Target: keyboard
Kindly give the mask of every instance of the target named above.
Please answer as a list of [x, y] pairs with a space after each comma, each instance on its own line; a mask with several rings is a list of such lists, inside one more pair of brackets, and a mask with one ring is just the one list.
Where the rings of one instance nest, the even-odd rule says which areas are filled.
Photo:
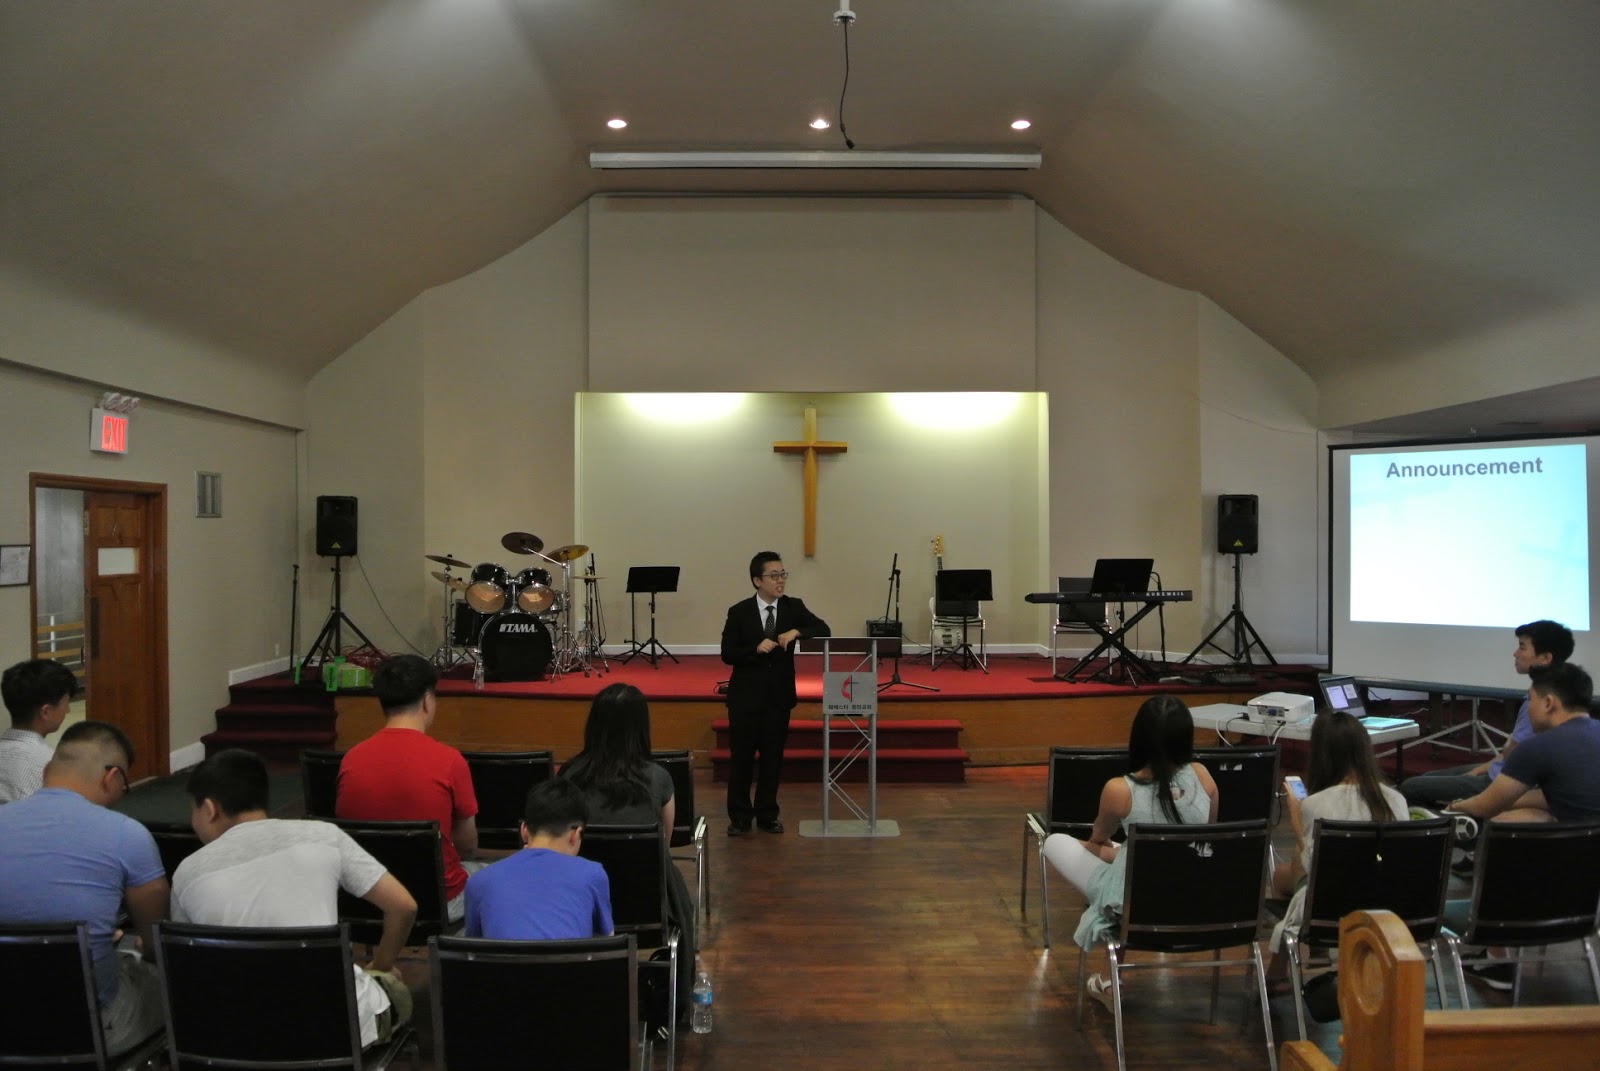
[[1222, 671], [1214, 672], [1209, 675], [1213, 683], [1227, 686], [1252, 685], [1256, 683], [1255, 678], [1248, 674]]
[[1023, 598], [1030, 603], [1046, 603], [1057, 604], [1086, 602], [1134, 602], [1157, 603], [1192, 601], [1193, 591], [1185, 589], [1171, 589], [1132, 593], [1059, 592], [1038, 592], [1026, 594]]

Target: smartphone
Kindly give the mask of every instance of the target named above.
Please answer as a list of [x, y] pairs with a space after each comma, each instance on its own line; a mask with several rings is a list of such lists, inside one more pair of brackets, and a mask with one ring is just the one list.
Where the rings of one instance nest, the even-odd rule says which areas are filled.
[[1301, 778], [1295, 775], [1288, 775], [1284, 779], [1286, 785], [1290, 793], [1298, 800], [1303, 800], [1307, 797], [1307, 792], [1304, 784]]

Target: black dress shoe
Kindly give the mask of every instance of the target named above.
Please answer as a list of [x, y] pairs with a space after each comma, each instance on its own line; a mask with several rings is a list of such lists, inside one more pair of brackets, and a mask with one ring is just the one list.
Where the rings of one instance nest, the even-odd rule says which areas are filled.
[[751, 824], [748, 820], [744, 821], [739, 821], [735, 820], [730, 823], [727, 829], [727, 834], [730, 838], [744, 835], [750, 832], [751, 828]]
[[780, 834], [784, 833], [784, 827], [781, 821], [776, 819], [758, 821], [757, 825], [760, 830], [767, 833]]

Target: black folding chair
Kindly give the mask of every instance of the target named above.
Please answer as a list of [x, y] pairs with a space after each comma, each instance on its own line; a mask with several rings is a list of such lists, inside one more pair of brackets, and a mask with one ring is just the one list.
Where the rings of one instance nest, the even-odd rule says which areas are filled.
[[1466, 923], [1457, 937], [1453, 920], [1444, 934], [1464, 1008], [1470, 1007], [1464, 963], [1505, 963], [1482, 954], [1463, 957], [1461, 945], [1515, 948], [1512, 1006], [1520, 1000], [1523, 962], [1572, 958], [1550, 956], [1547, 950], [1531, 951], [1536, 947], [1580, 941], [1596, 996], [1600, 1000], [1600, 967], [1597, 963], [1597, 910], [1600, 906], [1600, 822], [1562, 823], [1482, 823], [1476, 849], [1473, 888]]
[[1264, 745], [1196, 748], [1193, 758], [1207, 769], [1218, 788], [1218, 823], [1262, 819], [1272, 821], [1279, 788], [1279, 750], [1276, 744]]
[[339, 770], [344, 752], [326, 749], [305, 749], [300, 752], [300, 764], [302, 780], [304, 815], [309, 818], [335, 818]]
[[1051, 747], [1049, 758], [1045, 811], [1025, 813], [1020, 889], [1021, 915], [1026, 918], [1029, 855], [1036, 855], [1038, 862], [1043, 943], [1046, 949], [1050, 948], [1048, 885], [1049, 867], [1044, 856], [1044, 842], [1051, 833], [1062, 833], [1085, 839], [1089, 836], [1098, 813], [1101, 793], [1107, 781], [1129, 773], [1127, 748], [1093, 748]]
[[1423, 955], [1432, 963], [1442, 1008], [1448, 1002], [1442, 963], [1434, 944], [1441, 932], [1453, 834], [1453, 819], [1443, 817], [1419, 821], [1353, 822], [1318, 819], [1310, 832], [1314, 844], [1300, 927], [1284, 929], [1283, 940], [1289, 959], [1298, 1037], [1305, 1041], [1304, 969], [1316, 951], [1338, 948], [1340, 919], [1355, 910], [1389, 910], [1407, 926]]
[[693, 854], [672, 855], [674, 859], [694, 862], [696, 875], [696, 906], [704, 915], [706, 925], [710, 922], [709, 847], [706, 818], [695, 811], [691, 752], [687, 750], [652, 750], [651, 758], [671, 775], [674, 786], [675, 821], [669, 843], [674, 848], [693, 846]]
[[[405, 945], [422, 946], [431, 937], [441, 935], [461, 925], [449, 921], [439, 827], [436, 821], [395, 821], [339, 820], [333, 821], [389, 871], [410, 893], [417, 903], [417, 915]], [[382, 933], [382, 912], [374, 905], [341, 889], [338, 895], [339, 921], [348, 924], [352, 940], [364, 944], [378, 944]]]
[[516, 850], [522, 847], [519, 826], [525, 811], [527, 797], [531, 788], [554, 777], [553, 753], [549, 750], [509, 752], [463, 752], [469, 771], [478, 805], [476, 823], [479, 847], [491, 850]]
[[672, 923], [668, 909], [667, 868], [672, 865], [659, 824], [642, 825], [585, 826], [579, 855], [601, 863], [607, 873], [611, 897], [614, 932], [634, 935], [639, 948], [667, 947], [668, 993], [667, 1027], [669, 1068], [675, 1067], [677, 1030], [679, 931]]
[[10, 980], [0, 1007], [0, 1068], [83, 1068], [98, 1071], [123, 1071], [145, 1065], [165, 1048], [165, 1034], [159, 1031], [123, 1054], [114, 1057], [106, 1051], [87, 923], [65, 922], [34, 925], [8, 924], [0, 927], [0, 976]]
[[343, 925], [299, 928], [235, 928], [165, 922], [155, 924], [156, 955], [163, 977], [170, 1061], [175, 1068], [345, 1068], [372, 1071], [386, 1067], [406, 1049], [411, 1068], [419, 1067], [419, 1052], [411, 1024], [397, 1026], [388, 1040], [363, 1053], [349, 933]]
[[[518, 1062], [510, 1054], [524, 1052], [530, 1062], [550, 1071], [646, 1071], [650, 1066], [652, 1042], [638, 1021], [636, 938], [628, 934], [579, 940], [545, 941], [501, 941], [456, 937], [434, 938], [429, 944], [435, 1063], [440, 1071], [499, 1071]], [[536, 1009], [539, 1019], [561, 1025], [547, 1036], [531, 1041], [527, 1032], [528, 1009]]]
[[[1216, 952], [1233, 947], [1248, 947], [1247, 981], [1253, 976], [1260, 1005], [1270, 1067], [1277, 1068], [1262, 956], [1256, 938], [1267, 868], [1268, 822], [1258, 820], [1200, 825], [1168, 824], [1135, 824], [1121, 850], [1126, 856], [1125, 886], [1118, 935], [1107, 944], [1118, 1069], [1125, 1071], [1121, 973], [1130, 969], [1212, 969], [1211, 1021], [1215, 1023], [1221, 967], [1238, 965], [1240, 961], [1214, 957], [1200, 961], [1167, 959], [1165, 955]], [[1087, 958], [1079, 949], [1077, 1023], [1082, 1027]], [[1165, 954], [1161, 960], [1137, 963], [1124, 962], [1130, 950]]]

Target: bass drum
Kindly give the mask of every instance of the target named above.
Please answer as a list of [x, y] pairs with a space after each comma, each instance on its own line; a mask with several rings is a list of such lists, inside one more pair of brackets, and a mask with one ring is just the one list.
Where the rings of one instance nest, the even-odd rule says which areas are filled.
[[553, 646], [550, 634], [542, 621], [535, 615], [517, 612], [499, 614], [489, 619], [483, 628], [480, 645], [486, 680], [493, 682], [543, 680], [553, 657]]

